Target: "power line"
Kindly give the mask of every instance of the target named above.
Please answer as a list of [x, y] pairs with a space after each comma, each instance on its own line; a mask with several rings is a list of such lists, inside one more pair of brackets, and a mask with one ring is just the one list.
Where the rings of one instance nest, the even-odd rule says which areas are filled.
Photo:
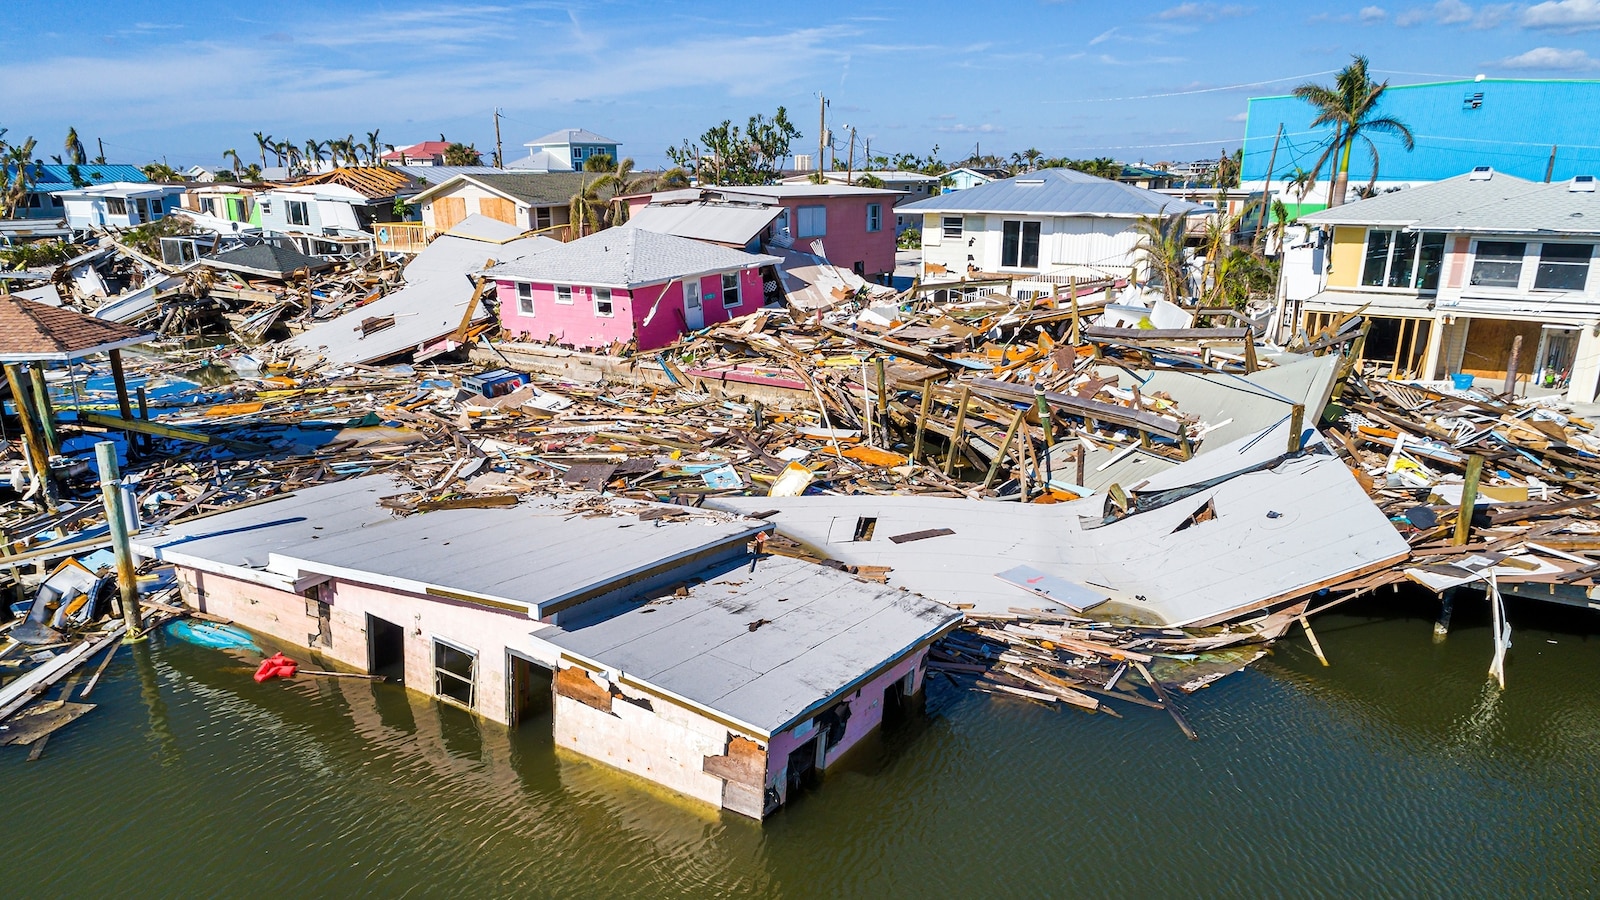
[[1242, 88], [1259, 86], [1332, 74], [1336, 74], [1338, 70], [1326, 70], [1306, 74], [1216, 87], [1121, 97], [1105, 98], [1085, 98], [1050, 100], [1039, 101], [1043, 103], [1062, 103], [1060, 104], [1115, 102], [1173, 97], [1237, 90]]

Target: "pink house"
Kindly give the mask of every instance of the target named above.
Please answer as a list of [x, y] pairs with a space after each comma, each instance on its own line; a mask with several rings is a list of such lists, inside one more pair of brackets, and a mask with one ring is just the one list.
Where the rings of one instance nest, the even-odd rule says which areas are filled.
[[777, 257], [753, 254], [687, 238], [624, 226], [602, 231], [534, 256], [493, 267], [488, 274], [496, 281], [502, 329], [510, 335], [585, 349], [599, 349], [636, 341], [641, 352], [669, 345], [687, 333], [756, 311], [765, 303], [762, 268], [780, 263]]
[[836, 184], [782, 184], [755, 186], [722, 186], [686, 189], [629, 198], [630, 210], [696, 200], [742, 205], [755, 202], [781, 210], [761, 235], [762, 243], [810, 252], [814, 242], [821, 242], [830, 263], [867, 279], [887, 283], [895, 267], [896, 235], [893, 205], [905, 192]]

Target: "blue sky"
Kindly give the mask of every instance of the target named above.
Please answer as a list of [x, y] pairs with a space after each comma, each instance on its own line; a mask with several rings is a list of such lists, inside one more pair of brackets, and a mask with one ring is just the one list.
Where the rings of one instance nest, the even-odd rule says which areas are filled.
[[1463, 1], [1300, 4], [1155, 0], [1137, 6], [1081, 0], [1014, 0], [1010, 3], [924, 2], [698, 3], [261, 0], [10, 0], [0, 34], [0, 84], [10, 85], [0, 116], [11, 137], [36, 134], [43, 154], [57, 152], [68, 126], [76, 126], [90, 148], [103, 137], [110, 161], [217, 165], [230, 146], [247, 160], [257, 156], [254, 130], [299, 142], [381, 129], [383, 141], [400, 144], [446, 136], [492, 148], [492, 109], [500, 106], [507, 157], [521, 156], [520, 143], [561, 127], [585, 127], [617, 139], [642, 168], [663, 165], [666, 147], [717, 122], [785, 105], [804, 133], [799, 149], [816, 146], [817, 92], [828, 95], [836, 135], [852, 124], [876, 154], [905, 151], [958, 159], [974, 147], [1007, 154], [1034, 146], [1052, 156], [1111, 156], [1134, 162], [1206, 157], [1239, 146], [1247, 96], [1282, 93], [1303, 80], [1325, 80], [1355, 52], [1367, 54], [1379, 75], [1400, 84], [1470, 76], [1600, 78], [1600, 0], [1475, 4]]

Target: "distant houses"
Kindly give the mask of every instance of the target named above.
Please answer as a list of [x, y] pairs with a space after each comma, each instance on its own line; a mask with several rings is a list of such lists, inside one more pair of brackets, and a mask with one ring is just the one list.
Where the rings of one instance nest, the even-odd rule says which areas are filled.
[[562, 172], [581, 171], [589, 158], [600, 155], [608, 156], [614, 160], [618, 159], [619, 142], [584, 129], [576, 128], [560, 130], [524, 144], [529, 151], [526, 157], [506, 163], [506, 168], [534, 172]]

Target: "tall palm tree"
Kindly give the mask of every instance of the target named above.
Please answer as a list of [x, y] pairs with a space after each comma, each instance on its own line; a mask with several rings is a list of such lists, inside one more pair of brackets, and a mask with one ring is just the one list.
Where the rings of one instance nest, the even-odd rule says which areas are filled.
[[327, 143], [314, 139], [308, 139], [305, 144], [305, 158], [314, 164], [319, 164], [323, 162], [327, 147]]
[[1369, 76], [1367, 57], [1354, 54], [1352, 63], [1339, 72], [1332, 87], [1308, 83], [1293, 89], [1293, 95], [1311, 104], [1318, 111], [1311, 126], [1334, 125], [1334, 134], [1312, 171], [1318, 174], [1324, 164], [1332, 160], [1333, 171], [1329, 207], [1343, 204], [1347, 192], [1351, 152], [1357, 141], [1364, 142], [1374, 158], [1369, 188], [1375, 184], [1379, 169], [1378, 150], [1368, 133], [1382, 133], [1398, 136], [1407, 152], [1414, 148], [1414, 138], [1408, 126], [1395, 117], [1377, 115], [1377, 107], [1388, 86], [1388, 82], [1374, 83]]
[[690, 187], [690, 178], [687, 170], [680, 167], [674, 167], [661, 172], [655, 176], [653, 188], [657, 191], [675, 190]]
[[272, 142], [272, 137], [262, 132], [254, 132], [253, 137], [257, 140], [261, 160], [260, 164], [262, 168], [266, 168], [266, 155], [268, 148], [274, 146]]
[[595, 191], [605, 189], [610, 192], [602, 217], [605, 227], [613, 227], [627, 222], [629, 210], [623, 198], [644, 191], [657, 180], [654, 176], [640, 175], [633, 172], [634, 161], [630, 158], [624, 158], [594, 181]]
[[1135, 250], [1148, 269], [1150, 277], [1161, 281], [1165, 298], [1174, 304], [1185, 305], [1185, 290], [1188, 280], [1185, 241], [1188, 231], [1187, 213], [1140, 218], [1136, 224], [1136, 230], [1140, 237]]
[[68, 164], [81, 165], [86, 164], [87, 158], [86, 151], [74, 127], [70, 127], [64, 142], [64, 147]]
[[231, 168], [236, 178], [242, 170], [242, 162], [236, 150], [231, 148], [223, 152], [222, 156], [225, 160], [231, 158]]
[[252, 182], [257, 182], [262, 179], [263, 171], [263, 167], [255, 163], [251, 163], [245, 168], [242, 176], [242, 180]]
[[278, 167], [283, 167], [286, 163], [286, 158], [291, 144], [287, 141], [281, 141], [272, 144], [270, 148], [274, 154]]
[[148, 180], [155, 182], [171, 182], [179, 180], [178, 173], [168, 165], [164, 163], [153, 162], [144, 166], [141, 170]]
[[366, 148], [369, 162], [374, 165], [378, 164], [382, 151], [382, 146], [379, 139], [380, 130], [376, 129], [367, 132], [367, 137]]
[[590, 180], [586, 179], [569, 201], [569, 218], [568, 233], [569, 239], [574, 239], [603, 230], [607, 223], [603, 220], [606, 201], [601, 198], [596, 187], [598, 180]]

